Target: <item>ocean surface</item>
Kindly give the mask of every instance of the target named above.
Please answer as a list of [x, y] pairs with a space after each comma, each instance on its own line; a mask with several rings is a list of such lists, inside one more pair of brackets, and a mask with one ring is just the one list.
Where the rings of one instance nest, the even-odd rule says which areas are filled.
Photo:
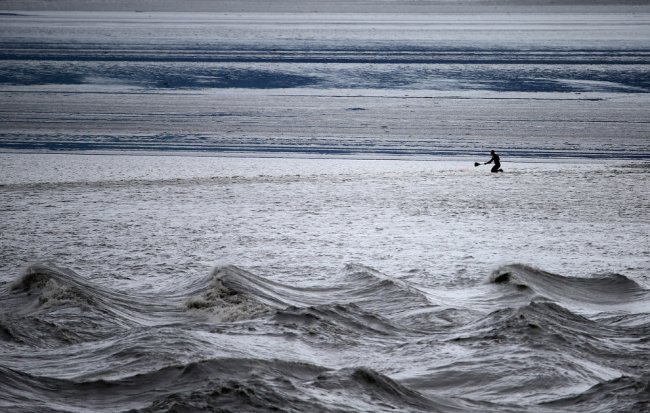
[[311, 155], [352, 155], [356, 157], [482, 155], [494, 148], [511, 157], [650, 158], [648, 114], [650, 83], [650, 12], [623, 13], [616, 8], [599, 12], [579, 13], [440, 13], [234, 13], [20, 12], [0, 14], [0, 151], [139, 151], [237, 154], [264, 153]]
[[[650, 105], [650, 12], [625, 13], [613, 9], [605, 13], [247, 13], [0, 12], [0, 411], [16, 412], [650, 412]], [[500, 153], [504, 173], [491, 174], [487, 164], [490, 148]]]

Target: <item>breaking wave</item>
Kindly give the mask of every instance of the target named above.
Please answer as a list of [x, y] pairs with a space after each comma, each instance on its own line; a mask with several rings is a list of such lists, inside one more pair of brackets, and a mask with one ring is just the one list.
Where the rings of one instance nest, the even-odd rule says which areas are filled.
[[158, 293], [126, 293], [49, 264], [34, 264], [12, 283], [0, 287], [0, 389], [3, 407], [19, 411], [131, 411], [154, 412], [181, 411], [310, 411], [321, 412], [366, 411], [460, 412], [501, 411], [551, 412], [559, 409], [583, 412], [640, 411], [650, 406], [650, 384], [646, 368], [650, 363], [650, 331], [649, 292], [631, 279], [617, 274], [584, 278], [568, 277], [518, 264], [501, 267], [488, 278], [489, 284], [454, 293], [454, 306], [440, 299], [446, 291], [435, 293], [360, 265], [349, 265], [340, 273], [316, 286], [287, 285], [234, 266], [219, 267], [206, 276]]

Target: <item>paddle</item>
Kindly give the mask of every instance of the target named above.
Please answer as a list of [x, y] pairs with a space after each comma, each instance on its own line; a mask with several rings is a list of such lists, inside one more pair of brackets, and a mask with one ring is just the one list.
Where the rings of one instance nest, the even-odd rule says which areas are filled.
[[480, 164], [482, 163], [477, 162], [475, 162], [474, 165], [476, 167], [483, 164]]

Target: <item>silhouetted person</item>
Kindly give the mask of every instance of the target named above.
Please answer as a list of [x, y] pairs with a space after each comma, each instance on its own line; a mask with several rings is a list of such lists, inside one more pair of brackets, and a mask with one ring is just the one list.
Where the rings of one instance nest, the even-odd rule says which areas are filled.
[[494, 162], [494, 166], [492, 167], [491, 172], [495, 173], [496, 172], [504, 172], [501, 168], [499, 155], [497, 155], [495, 151], [491, 149], [491, 154], [492, 158], [487, 162], [484, 164], [489, 164], [493, 162]]

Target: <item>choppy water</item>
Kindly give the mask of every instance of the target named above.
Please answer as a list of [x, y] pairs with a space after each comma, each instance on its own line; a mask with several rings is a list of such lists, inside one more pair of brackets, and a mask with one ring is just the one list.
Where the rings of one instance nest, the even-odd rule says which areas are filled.
[[265, 411], [580, 412], [643, 411], [649, 409], [650, 297], [648, 270], [648, 169], [646, 163], [503, 163], [507, 172], [496, 176], [463, 160], [442, 162], [53, 155], [2, 155], [4, 177], [1, 190], [3, 259], [0, 283], [0, 408], [9, 411], [41, 412], [186, 411]]
[[[157, 13], [0, 13], [0, 151], [0, 319], [0, 410], [15, 412], [215, 412], [559, 412], [638, 412], [650, 410], [650, 259], [648, 103], [650, 14], [641, 6], [639, 12], [547, 13], [346, 14], [304, 13], [165, 14]], [[490, 148], [501, 153], [505, 174], [492, 174], [474, 161], [486, 161]]]
[[[275, 282], [233, 266], [217, 268], [212, 275], [195, 281], [179, 280], [175, 289], [152, 295], [142, 291], [127, 294], [89, 281], [74, 272], [36, 264], [2, 292], [2, 405], [14, 411], [326, 411], [523, 411], [550, 412], [567, 410], [588, 412], [645, 411], [650, 405], [648, 366], [650, 292], [624, 276], [612, 274], [590, 279], [564, 277], [517, 264], [499, 268], [486, 283], [449, 296], [442, 291], [424, 292], [363, 266], [351, 265], [323, 286], [305, 288]], [[586, 316], [574, 310], [590, 308]]]

